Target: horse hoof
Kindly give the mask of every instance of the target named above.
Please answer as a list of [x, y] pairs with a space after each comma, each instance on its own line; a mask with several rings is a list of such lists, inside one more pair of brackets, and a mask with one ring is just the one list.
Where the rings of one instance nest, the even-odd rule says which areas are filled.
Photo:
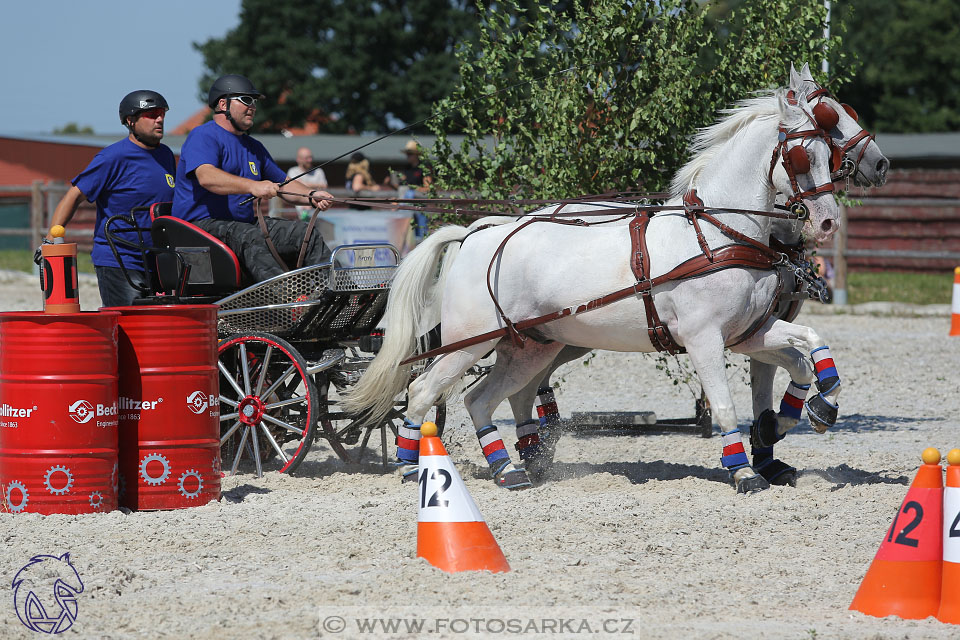
[[737, 494], [742, 493], [746, 494], [760, 491], [768, 489], [770, 485], [764, 477], [758, 474], [755, 474], [736, 481]]
[[819, 433], [823, 433], [835, 424], [838, 412], [838, 405], [833, 404], [826, 400], [822, 393], [815, 396], [805, 403], [809, 420], [813, 428]]
[[532, 487], [532, 484], [524, 470], [515, 469], [502, 474], [495, 478], [497, 485], [508, 490], [522, 490]]
[[797, 473], [796, 469], [791, 468], [791, 470], [786, 470], [772, 479], [768, 480], [771, 485], [796, 487], [797, 481]]
[[771, 447], [784, 437], [778, 434], [778, 418], [776, 413], [770, 409], [766, 409], [760, 415], [752, 424], [750, 430], [750, 438], [751, 444], [755, 447], [762, 448]]
[[418, 464], [403, 462], [395, 462], [396, 467], [399, 472], [401, 479], [401, 483], [415, 482], [417, 479], [419, 469]]
[[771, 485], [796, 487], [796, 482], [798, 473], [797, 469], [777, 459], [768, 459], [762, 463], [754, 464], [754, 469], [762, 475]]

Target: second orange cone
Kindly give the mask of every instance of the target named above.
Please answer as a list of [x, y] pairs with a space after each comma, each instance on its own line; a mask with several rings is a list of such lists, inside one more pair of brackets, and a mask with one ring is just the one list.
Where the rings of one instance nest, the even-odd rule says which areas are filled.
[[954, 273], [954, 280], [952, 293], [951, 310], [951, 326], [949, 336], [956, 336], [960, 335], [960, 267], [956, 267]]
[[417, 556], [425, 558], [433, 565], [445, 571], [452, 572], [475, 570], [486, 570], [494, 572], [505, 572], [511, 570], [506, 559], [438, 437], [436, 425], [428, 422], [421, 426], [418, 484], [418, 525]]
[[940, 604], [942, 553], [943, 491], [943, 472], [940, 462], [940, 454], [936, 449], [928, 448], [923, 453], [923, 462], [895, 518], [881, 544], [849, 608], [872, 616], [881, 617], [892, 615], [907, 619], [920, 619], [936, 615]]
[[947, 453], [948, 464], [943, 504], [943, 566], [941, 600], [937, 617], [940, 621], [953, 624], [960, 624], [960, 562], [960, 449], [953, 449]]

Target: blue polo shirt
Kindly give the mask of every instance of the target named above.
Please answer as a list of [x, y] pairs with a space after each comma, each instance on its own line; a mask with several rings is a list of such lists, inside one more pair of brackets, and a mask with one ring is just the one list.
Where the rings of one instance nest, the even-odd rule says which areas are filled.
[[228, 173], [253, 180], [267, 180], [278, 183], [286, 180], [286, 173], [278, 167], [262, 144], [248, 135], [234, 135], [212, 120], [191, 130], [182, 148], [177, 173], [177, 183], [173, 203], [173, 215], [189, 222], [209, 218], [250, 222], [255, 222], [254, 201], [241, 205], [242, 201], [250, 198], [249, 194], [218, 195], [202, 187], [196, 179], [195, 170], [202, 165], [209, 164]]
[[[100, 151], [88, 166], [71, 181], [88, 200], [97, 206], [92, 255], [93, 265], [104, 267], [120, 267], [107, 241], [104, 228], [107, 219], [116, 214], [129, 214], [134, 207], [147, 206], [156, 202], [170, 202], [174, 193], [175, 158], [171, 150], [162, 144], [153, 149], [145, 149], [125, 138]], [[139, 250], [116, 244], [124, 266], [139, 271], [145, 270]], [[150, 219], [148, 211], [135, 213], [138, 227], [150, 228]], [[121, 238], [138, 243], [136, 232], [119, 233]], [[144, 244], [151, 245], [149, 232], [143, 235]], [[116, 224], [111, 229], [127, 228]]]

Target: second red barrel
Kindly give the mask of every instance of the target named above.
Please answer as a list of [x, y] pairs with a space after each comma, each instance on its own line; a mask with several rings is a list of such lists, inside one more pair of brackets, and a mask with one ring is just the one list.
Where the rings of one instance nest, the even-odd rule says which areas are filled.
[[111, 307], [120, 313], [118, 338], [119, 380], [119, 435], [120, 505], [137, 510], [177, 509], [201, 505], [220, 498], [219, 399], [217, 357], [216, 305], [211, 305]]

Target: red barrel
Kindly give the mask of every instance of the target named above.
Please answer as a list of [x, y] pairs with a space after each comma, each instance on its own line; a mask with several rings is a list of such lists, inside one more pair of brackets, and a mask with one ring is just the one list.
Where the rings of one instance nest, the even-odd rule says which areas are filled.
[[118, 455], [117, 364], [117, 325], [119, 314], [108, 312], [51, 315], [40, 312], [0, 312], [0, 486], [3, 511], [18, 512], [79, 514], [114, 510], [117, 506]]
[[120, 505], [141, 510], [188, 508], [220, 499], [219, 388], [216, 319], [217, 307], [213, 305], [184, 305], [180, 306], [133, 306], [112, 308], [120, 313], [118, 344], [119, 374], [119, 427]]

